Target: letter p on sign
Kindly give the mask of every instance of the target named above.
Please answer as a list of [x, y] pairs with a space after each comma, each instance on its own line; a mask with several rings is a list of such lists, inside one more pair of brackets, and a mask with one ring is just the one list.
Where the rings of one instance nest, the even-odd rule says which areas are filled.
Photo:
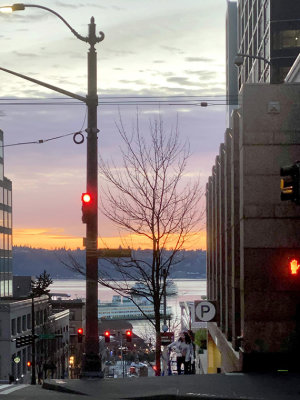
[[214, 304], [210, 302], [206, 301], [202, 301], [197, 303], [199, 304], [195, 304], [195, 316], [196, 321], [207, 322], [211, 321], [215, 318], [216, 314], [216, 309]]

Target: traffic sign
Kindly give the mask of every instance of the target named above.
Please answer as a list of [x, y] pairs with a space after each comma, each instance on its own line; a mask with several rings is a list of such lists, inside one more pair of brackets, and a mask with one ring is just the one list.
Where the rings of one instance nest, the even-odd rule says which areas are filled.
[[56, 335], [54, 334], [49, 333], [45, 334], [41, 334], [39, 335], [39, 339], [55, 339], [56, 337]]
[[171, 344], [174, 340], [174, 332], [161, 332], [161, 345], [167, 345]]
[[165, 323], [163, 326], [162, 324], [162, 330], [163, 332], [167, 332], [169, 328], [168, 327]]
[[121, 249], [123, 248], [115, 249], [110, 249], [106, 248], [104, 249], [99, 249], [97, 250], [98, 258], [130, 258], [131, 256], [131, 249]]
[[195, 301], [195, 321], [198, 322], [207, 322], [212, 321], [215, 319], [216, 315], [216, 308], [214, 302], [206, 301]]

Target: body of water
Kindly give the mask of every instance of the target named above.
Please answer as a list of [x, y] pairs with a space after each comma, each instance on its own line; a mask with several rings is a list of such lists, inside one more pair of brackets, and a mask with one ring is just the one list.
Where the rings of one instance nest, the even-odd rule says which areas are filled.
[[[171, 328], [175, 326], [175, 330], [180, 321], [180, 308], [179, 303], [182, 301], [189, 301], [200, 300], [202, 295], [206, 295], [206, 280], [202, 279], [176, 279], [172, 281], [176, 284], [178, 291], [178, 295], [167, 297], [167, 305], [172, 307], [173, 318], [173, 322], [171, 322]], [[53, 284], [50, 287], [52, 293], [64, 293], [70, 295], [72, 299], [81, 298], [85, 299], [86, 295], [85, 280], [54, 280]], [[113, 294], [117, 294], [113, 290], [99, 285], [98, 288], [98, 299], [102, 302], [111, 302]], [[139, 335], [144, 336], [144, 332], [147, 331], [149, 322], [143, 320], [141, 321], [129, 321], [132, 323], [134, 331]]]

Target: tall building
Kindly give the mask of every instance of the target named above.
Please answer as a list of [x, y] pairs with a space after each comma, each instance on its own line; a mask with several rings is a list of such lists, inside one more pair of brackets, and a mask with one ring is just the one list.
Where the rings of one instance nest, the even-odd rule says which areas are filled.
[[296, 0], [238, 0], [238, 53], [256, 57], [261, 57], [264, 59], [257, 59], [249, 57], [244, 57], [243, 63], [239, 68], [239, 76], [238, 80], [239, 90], [244, 83], [268, 82], [269, 83], [282, 83], [290, 68], [294, 62], [300, 51], [300, 2]]
[[238, 70], [234, 62], [237, 52], [237, 2], [227, 0], [226, 27], [226, 87], [227, 109], [227, 127], [229, 127], [232, 111], [237, 107], [238, 101]]
[[[300, 338], [300, 237], [299, 224], [300, 206], [290, 201], [282, 202], [280, 198], [280, 167], [292, 164], [299, 158], [300, 141], [299, 136], [299, 84], [244, 84], [240, 94], [241, 109], [233, 111], [231, 128], [226, 130], [224, 144], [220, 144], [220, 150], [207, 185], [207, 278], [208, 300], [216, 302], [218, 311], [217, 322], [208, 322], [208, 372], [256, 371], [299, 370]], [[298, 272], [292, 271], [295, 265]]]
[[0, 129], [0, 297], [11, 297], [13, 294], [13, 290], [12, 261], [12, 182], [4, 176], [4, 163], [3, 140], [3, 131]]

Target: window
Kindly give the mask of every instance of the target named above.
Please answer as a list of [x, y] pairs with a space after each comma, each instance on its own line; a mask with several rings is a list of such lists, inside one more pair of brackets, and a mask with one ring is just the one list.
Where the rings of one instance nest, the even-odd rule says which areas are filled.
[[300, 47], [300, 30], [284, 30], [280, 31], [274, 32], [273, 37], [273, 47], [276, 51], [277, 50], [288, 48], [295, 48]]
[[11, 329], [12, 335], [16, 335], [16, 319], [12, 319], [11, 322]]
[[27, 314], [27, 326], [29, 330], [31, 327], [31, 314]]
[[26, 315], [23, 315], [22, 318], [22, 331], [26, 331], [27, 330], [26, 321]]
[[8, 190], [7, 199], [7, 204], [10, 206], [12, 206], [12, 194], [11, 190]]

